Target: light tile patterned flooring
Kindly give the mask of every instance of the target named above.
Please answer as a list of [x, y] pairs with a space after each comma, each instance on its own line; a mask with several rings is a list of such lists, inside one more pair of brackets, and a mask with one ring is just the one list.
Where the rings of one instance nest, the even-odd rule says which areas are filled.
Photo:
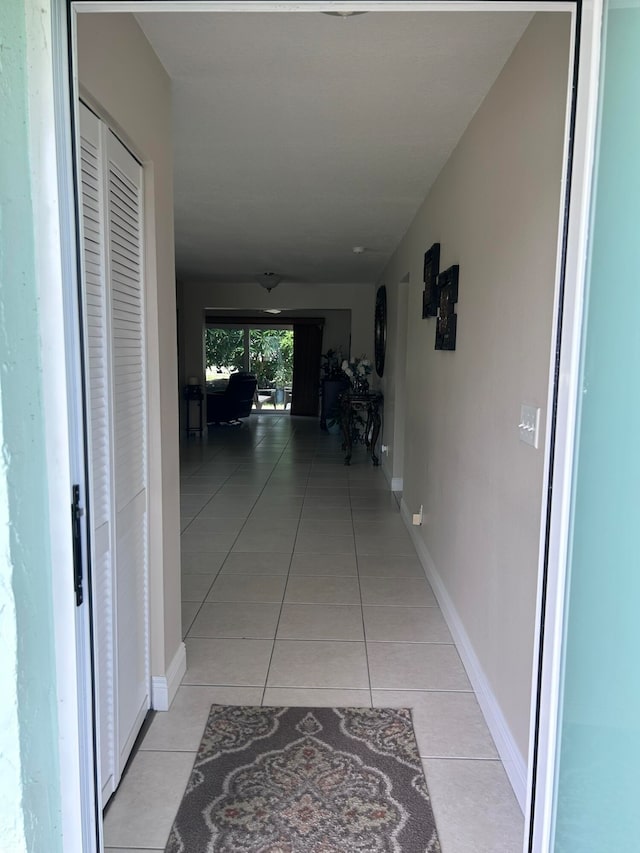
[[359, 447], [349, 468], [343, 465], [339, 438], [319, 432], [317, 421], [263, 414], [251, 416], [241, 428], [219, 427], [202, 442], [193, 440], [183, 446], [181, 474], [183, 631], [187, 649], [188, 670], [169, 713], [157, 713], [105, 817], [105, 842], [108, 853], [126, 853], [163, 850], [212, 703], [328, 706], [411, 706], [443, 853], [516, 853], [522, 849], [523, 820], [458, 654], [381, 469], [372, 467]]

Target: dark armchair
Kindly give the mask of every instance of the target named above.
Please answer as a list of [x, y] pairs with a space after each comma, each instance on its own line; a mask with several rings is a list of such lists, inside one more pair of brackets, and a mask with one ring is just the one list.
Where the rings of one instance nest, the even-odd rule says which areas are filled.
[[256, 377], [251, 373], [238, 372], [230, 375], [226, 388], [222, 391], [217, 392], [207, 391], [207, 423], [218, 424], [222, 422], [229, 423], [239, 423], [239, 419], [249, 416], [252, 406], [257, 385]]

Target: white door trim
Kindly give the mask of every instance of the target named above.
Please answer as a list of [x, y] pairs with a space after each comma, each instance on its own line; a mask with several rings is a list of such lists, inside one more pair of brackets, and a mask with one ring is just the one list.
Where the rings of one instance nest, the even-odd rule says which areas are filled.
[[[561, 667], [565, 614], [565, 594], [576, 422], [579, 399], [579, 371], [583, 324], [587, 253], [597, 121], [603, 0], [586, 0], [581, 8], [579, 61], [572, 158], [573, 162], [569, 214], [566, 220], [566, 255], [562, 326], [557, 382], [550, 387], [546, 434], [550, 434], [555, 411], [555, 444], [552, 458], [546, 458], [545, 482], [554, 486], [543, 502], [536, 623], [540, 628], [534, 653], [526, 821], [525, 853], [545, 853], [550, 850], [555, 780]], [[556, 368], [556, 356], [552, 350], [551, 370]], [[559, 345], [555, 333], [553, 351]]]
[[[577, 368], [581, 330], [585, 245], [589, 214], [589, 194], [599, 62], [598, 39], [602, 0], [585, 0], [582, 5], [583, 14], [576, 141], [571, 195], [572, 203], [567, 243], [564, 330], [561, 346], [554, 463], [548, 469], [554, 476], [554, 494], [550, 509], [548, 558], [549, 570], [540, 700], [541, 724], [549, 724], [529, 754], [538, 758], [538, 792], [534, 801], [533, 826], [536, 831], [540, 820], [542, 828], [552, 800], [559, 656], [562, 634], [562, 613], [569, 505], [573, 460]], [[57, 120], [58, 150], [33, 168], [61, 212], [61, 221], [41, 223], [44, 242], [59, 261], [55, 275], [47, 271], [51, 298], [64, 297], [66, 307], [77, 302], [75, 212], [71, 162], [69, 83], [65, 63], [68, 59], [66, 16], [69, 6], [74, 14], [94, 12], [251, 11], [314, 12], [330, 10], [412, 11], [481, 10], [504, 11], [576, 11], [575, 2], [514, 2], [495, 0], [437, 2], [386, 0], [362, 2], [327, 2], [283, 0], [276, 2], [244, 2], [240, 0], [220, 0], [159, 2], [139, 0], [50, 0], [53, 17], [53, 45], [56, 73], [52, 76], [49, 53], [41, 52], [38, 64], [43, 76], [41, 115]], [[55, 402], [50, 394], [46, 401], [49, 429], [48, 450], [54, 451], [55, 437], [73, 441], [74, 427], [64, 404], [73, 397], [77, 408], [78, 368], [71, 340], [58, 335], [52, 348], [65, 352], [72, 386]], [[77, 698], [76, 688], [80, 675], [74, 636], [67, 607], [55, 610], [59, 687], [67, 691], [66, 698]], [[80, 755], [72, 749], [74, 765], [62, 776], [64, 821], [69, 839], [78, 838], [82, 828], [77, 797]], [[54, 586], [60, 596], [68, 586], [68, 578], [60, 576], [67, 570], [70, 544], [67, 530], [62, 526], [51, 535], [54, 547]], [[82, 736], [76, 702], [59, 702], [60, 737], [77, 741]], [[58, 456], [48, 460], [49, 480], [59, 507], [61, 503], [60, 482], [69, 482], [69, 469]], [[70, 840], [65, 842], [65, 849], [94, 849]], [[530, 850], [546, 850], [537, 843], [545, 836], [536, 834]], [[68, 327], [71, 317], [68, 307], [65, 315]]]
[[[30, 119], [39, 143], [39, 152], [31, 152], [33, 203], [37, 249], [37, 274], [40, 285], [40, 342], [43, 364], [47, 364], [47, 381], [43, 387], [49, 506], [59, 745], [62, 850], [90, 850], [101, 848], [101, 824], [97, 811], [91, 657], [90, 596], [86, 526], [82, 524], [82, 544], [84, 604], [76, 608], [72, 575], [73, 545], [71, 534], [71, 487], [76, 482], [80, 488], [80, 505], [86, 508], [86, 479], [82, 364], [78, 292], [78, 255], [69, 104], [69, 75], [66, 3], [54, 0], [50, 3], [26, 4], [28, 27]], [[50, 17], [51, 39], [47, 37], [43, 16]]]
[[501, 12], [574, 11], [577, 3], [572, 0], [361, 0], [355, 3], [344, 0], [179, 0], [178, 0], [69, 0], [82, 13], [104, 12], [206, 12], [296, 12], [315, 13], [329, 10], [354, 11], [384, 11], [405, 12], [428, 11], [492, 11]]

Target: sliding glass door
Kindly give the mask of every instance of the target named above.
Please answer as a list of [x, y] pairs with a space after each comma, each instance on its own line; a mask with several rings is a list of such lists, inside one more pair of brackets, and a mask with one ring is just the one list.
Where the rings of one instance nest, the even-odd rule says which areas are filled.
[[245, 334], [243, 328], [233, 327], [206, 327], [205, 334], [206, 382], [215, 389], [223, 388], [232, 372], [248, 370], [248, 359], [246, 353]]
[[278, 411], [290, 410], [293, 391], [293, 330], [289, 328], [250, 328], [249, 333], [249, 369], [258, 379], [258, 398], [254, 405], [257, 409]]
[[294, 332], [291, 326], [268, 327], [247, 325], [208, 326], [205, 332], [206, 378], [209, 387], [218, 390], [223, 389], [231, 373], [238, 371], [248, 371], [256, 376], [258, 384], [253, 410], [267, 412], [290, 411], [293, 398], [293, 376]]

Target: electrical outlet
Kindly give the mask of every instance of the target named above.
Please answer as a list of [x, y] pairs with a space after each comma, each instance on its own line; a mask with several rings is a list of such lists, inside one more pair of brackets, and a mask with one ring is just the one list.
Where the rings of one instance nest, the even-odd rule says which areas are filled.
[[381, 453], [385, 455], [388, 455], [390, 448], [390, 446], [388, 445], [382, 444], [381, 447]]
[[420, 505], [420, 509], [418, 513], [413, 513], [412, 520], [413, 526], [421, 526], [423, 522], [423, 505]]
[[537, 449], [539, 445], [539, 434], [540, 408], [529, 406], [522, 404], [521, 408], [520, 423], [518, 424], [520, 441], [530, 445]]

